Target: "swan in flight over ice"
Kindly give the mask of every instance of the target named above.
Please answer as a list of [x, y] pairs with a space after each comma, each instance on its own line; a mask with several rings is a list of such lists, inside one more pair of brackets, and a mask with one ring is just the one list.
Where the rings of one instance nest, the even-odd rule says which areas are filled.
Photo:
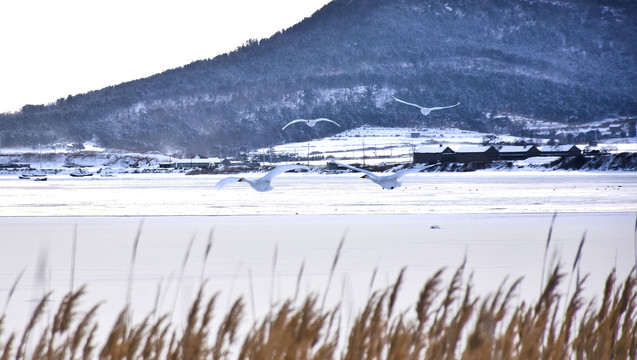
[[302, 169], [309, 170], [308, 166], [300, 165], [294, 165], [282, 165], [275, 168], [270, 171], [264, 176], [255, 180], [249, 180], [245, 178], [233, 177], [228, 177], [221, 180], [215, 185], [215, 190], [220, 190], [229, 183], [238, 182], [245, 182], [249, 184], [253, 189], [260, 192], [264, 192], [272, 190], [271, 182], [273, 178], [285, 172], [292, 170]]
[[366, 178], [374, 182], [379, 185], [384, 189], [391, 190], [401, 186], [403, 184], [398, 180], [403, 176], [411, 173], [415, 173], [427, 168], [435, 166], [436, 164], [429, 165], [423, 168], [415, 169], [407, 169], [399, 171], [391, 175], [380, 176], [368, 171], [335, 161], [331, 161], [338, 165], [349, 169], [355, 171], [365, 173], [361, 178]]
[[459, 102], [455, 105], [440, 107], [425, 107], [412, 103], [410, 103], [392, 96], [396, 101], [409, 105], [419, 108], [421, 113], [424, 115], [428, 115], [431, 111], [445, 109], [454, 107], [459, 105], [461, 103]]
[[282, 130], [284, 130], [290, 125], [295, 123], [302, 122], [309, 126], [309, 127], [313, 127], [315, 126], [317, 122], [324, 121], [330, 122], [340, 127], [340, 125], [334, 121], [326, 118], [319, 118], [315, 119], [297, 119], [290, 122], [283, 127]]

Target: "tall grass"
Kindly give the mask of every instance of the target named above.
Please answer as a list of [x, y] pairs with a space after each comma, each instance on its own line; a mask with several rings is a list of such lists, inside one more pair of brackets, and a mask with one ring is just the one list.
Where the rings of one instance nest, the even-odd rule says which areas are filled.
[[[398, 312], [395, 305], [406, 270], [401, 271], [393, 284], [384, 290], [372, 292], [349, 328], [338, 325], [342, 307], [327, 309], [318, 300], [320, 294], [310, 294], [299, 302], [290, 299], [273, 305], [268, 313], [257, 321], [246, 324], [243, 298], [237, 299], [225, 314], [216, 314], [215, 307], [219, 294], [206, 296], [202, 287], [193, 301], [186, 319], [178, 325], [170, 321], [171, 314], [145, 319], [137, 324], [131, 324], [127, 316], [129, 308], [122, 309], [106, 339], [95, 339], [99, 303], [85, 312], [78, 311], [78, 305], [85, 292], [85, 287], [68, 293], [50, 319], [43, 318], [50, 294], [45, 295], [39, 303], [21, 335], [1, 333], [4, 316], [0, 319], [0, 359], [82, 359], [98, 357], [102, 359], [447, 359], [635, 359], [637, 355], [637, 281], [634, 269], [621, 284], [617, 282], [614, 270], [608, 275], [599, 305], [581, 295], [586, 279], [577, 277], [573, 294], [566, 302], [565, 310], [559, 307], [563, 294], [559, 291], [566, 274], [558, 265], [550, 271], [540, 297], [535, 303], [514, 303], [514, 295], [522, 280], [518, 279], [507, 285], [505, 279], [493, 293], [480, 296], [473, 293], [471, 275], [466, 275], [464, 262], [456, 270], [447, 285], [443, 286], [443, 268], [436, 272], [428, 279], [409, 310]], [[213, 326], [212, 317], [222, 315], [218, 325]], [[44, 324], [44, 330], [36, 330], [39, 323]]]
[[[5, 334], [3, 327], [7, 306], [22, 275], [18, 276], [8, 294], [0, 321], [0, 360], [15, 359], [282, 359], [493, 359], [637, 359], [637, 273], [634, 267], [622, 282], [617, 282], [615, 270], [611, 271], [601, 291], [599, 303], [582, 295], [588, 276], [580, 277], [579, 269], [586, 233], [582, 237], [572, 265], [566, 272], [559, 265], [553, 266], [545, 280], [546, 261], [555, 217], [554, 213], [547, 239], [542, 267], [542, 289], [536, 302], [514, 302], [521, 278], [509, 284], [506, 277], [491, 294], [474, 294], [471, 274], [466, 274], [467, 256], [453, 273], [447, 284], [442, 283], [446, 269], [440, 269], [425, 281], [418, 296], [407, 310], [398, 311], [396, 305], [406, 271], [402, 269], [393, 283], [385, 289], [373, 291], [377, 268], [372, 273], [367, 301], [346, 327], [341, 320], [344, 312], [342, 303], [326, 309], [326, 300], [345, 240], [345, 234], [338, 245], [331, 266], [326, 288], [322, 294], [312, 293], [298, 299], [305, 263], [301, 262], [293, 298], [274, 301], [274, 280], [279, 248], [274, 249], [272, 264], [272, 283], [270, 289], [270, 310], [259, 319], [256, 313], [251, 271], [249, 268], [251, 320], [246, 319], [245, 300], [240, 297], [234, 300], [228, 311], [218, 314], [215, 310], [220, 294], [206, 295], [203, 274], [213, 242], [213, 230], [209, 235], [202, 263], [200, 287], [185, 319], [174, 323], [175, 305], [168, 314], [157, 314], [161, 288], [159, 284], [154, 308], [147, 317], [137, 324], [133, 323], [131, 313], [132, 282], [136, 255], [143, 222], [139, 225], [131, 256], [126, 304], [103, 340], [97, 338], [99, 303], [85, 311], [80, 310], [79, 304], [86, 291], [84, 286], [74, 291], [73, 284], [55, 312], [46, 311], [52, 294], [47, 292], [37, 304], [22, 332]], [[192, 240], [185, 253], [179, 278], [180, 283], [192, 246]], [[576, 283], [570, 296], [573, 275]]]

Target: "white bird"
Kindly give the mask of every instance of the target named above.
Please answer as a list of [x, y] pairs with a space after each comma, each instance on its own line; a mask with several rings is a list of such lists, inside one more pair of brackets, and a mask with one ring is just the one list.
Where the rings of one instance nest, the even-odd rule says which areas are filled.
[[255, 180], [249, 180], [245, 178], [241, 177], [231, 177], [225, 178], [219, 181], [215, 186], [215, 190], [220, 190], [229, 183], [236, 182], [245, 182], [249, 184], [253, 189], [260, 192], [264, 192], [272, 190], [271, 182], [273, 178], [285, 172], [292, 170], [302, 169], [309, 170], [308, 166], [300, 165], [282, 165], [275, 168], [270, 171], [264, 176]]
[[340, 127], [340, 125], [334, 121], [326, 118], [319, 118], [315, 119], [297, 119], [290, 122], [283, 127], [282, 130], [284, 130], [290, 125], [295, 123], [302, 122], [309, 126], [309, 127], [313, 127], [315, 126], [317, 122], [324, 121], [330, 122]]
[[421, 113], [424, 115], [428, 115], [431, 111], [445, 109], [454, 107], [459, 105], [461, 103], [459, 102], [455, 105], [440, 107], [425, 107], [412, 103], [407, 102], [403, 100], [393, 97], [396, 101], [409, 105], [419, 108]]
[[368, 171], [335, 161], [331, 161], [338, 165], [355, 171], [364, 173], [363, 178], [367, 178], [372, 181], [379, 185], [384, 189], [391, 190], [401, 186], [402, 184], [398, 179], [403, 176], [411, 173], [415, 173], [427, 168], [437, 165], [437, 164], [428, 165], [424, 168], [414, 169], [407, 169], [399, 171], [391, 175], [380, 176]]

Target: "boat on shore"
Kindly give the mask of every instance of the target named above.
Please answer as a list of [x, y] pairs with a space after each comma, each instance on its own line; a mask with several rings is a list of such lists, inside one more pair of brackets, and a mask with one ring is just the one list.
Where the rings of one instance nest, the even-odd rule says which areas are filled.
[[44, 178], [46, 179], [47, 175], [42, 173], [34, 173], [36, 174], [30, 173], [24, 173], [20, 175], [19, 174], [19, 179], [31, 179], [36, 180]]
[[72, 177], [86, 177], [93, 176], [93, 173], [91, 172], [86, 171], [82, 169], [79, 169], [74, 171], [69, 174]]

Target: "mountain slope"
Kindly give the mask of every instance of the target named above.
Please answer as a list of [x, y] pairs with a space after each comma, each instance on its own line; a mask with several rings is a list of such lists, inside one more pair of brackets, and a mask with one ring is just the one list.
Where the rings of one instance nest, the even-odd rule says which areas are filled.
[[[590, 1], [572, 0], [554, 1], [446, 0], [334, 0], [312, 16], [293, 27], [266, 40], [252, 41], [231, 53], [200, 61], [147, 78], [60, 100], [47, 106], [26, 106], [18, 113], [0, 115], [0, 144], [6, 146], [19, 144], [94, 139], [104, 146], [164, 149], [182, 148], [192, 152], [222, 153], [241, 146], [261, 146], [325, 135], [341, 130], [335, 126], [291, 127], [282, 132], [281, 127], [291, 119], [326, 117], [337, 120], [345, 129], [367, 124], [398, 126], [424, 122], [438, 125], [446, 123], [480, 130], [513, 131], [511, 122], [486, 117], [487, 113], [509, 113], [569, 122], [585, 122], [606, 117], [637, 116], [637, 44], [632, 40], [637, 31], [637, 7], [630, 1]], [[415, 108], [394, 102], [391, 95], [425, 105], [447, 105], [461, 102], [461, 106], [422, 117]]]

